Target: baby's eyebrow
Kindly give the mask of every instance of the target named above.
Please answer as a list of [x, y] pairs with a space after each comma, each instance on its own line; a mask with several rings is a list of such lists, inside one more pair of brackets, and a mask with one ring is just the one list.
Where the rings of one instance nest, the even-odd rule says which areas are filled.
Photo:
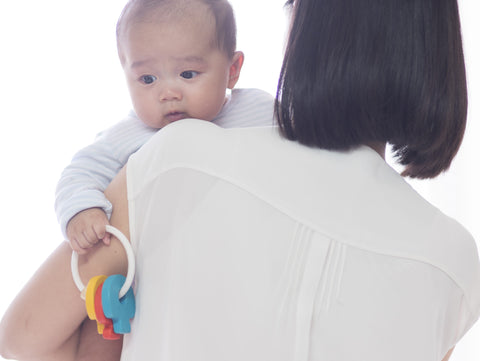
[[[194, 64], [199, 65], [203, 65], [207, 64], [207, 62], [205, 58], [197, 55], [189, 55], [185, 56], [177, 57], [172, 57], [173, 60], [178, 63]], [[149, 63], [155, 62], [155, 58], [150, 58], [146, 59], [133, 62], [130, 66], [131, 70], [142, 66]]]
[[174, 57], [174, 60], [179, 62], [190, 63], [205, 64], [206, 62], [206, 61], [203, 57], [194, 55], [189, 55], [191, 56], [178, 57]]
[[131, 64], [130, 68], [132, 69], [143, 66], [144, 65], [153, 61], [153, 59], [146, 59], [144, 60], [136, 61]]

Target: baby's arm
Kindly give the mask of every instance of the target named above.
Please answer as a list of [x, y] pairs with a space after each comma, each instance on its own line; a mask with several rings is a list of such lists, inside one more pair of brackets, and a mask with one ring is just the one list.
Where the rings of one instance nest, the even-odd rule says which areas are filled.
[[138, 150], [156, 131], [144, 125], [135, 115], [131, 114], [128, 118], [117, 124], [100, 135], [94, 143], [78, 152], [74, 157], [70, 165], [65, 168], [57, 185], [55, 207], [57, 215], [63, 234], [70, 242], [73, 249], [83, 253], [102, 238], [108, 244], [108, 238], [101, 237], [112, 211], [112, 205], [105, 197], [103, 192], [113, 178], [127, 161], [129, 156]]
[[[98, 231], [107, 224], [112, 210], [111, 204], [105, 197], [103, 192], [115, 175], [123, 165], [116, 155], [115, 142], [108, 137], [104, 137], [78, 152], [63, 172], [57, 186], [55, 206], [61, 227], [64, 234], [69, 241], [72, 248], [79, 253], [85, 253], [86, 249], [97, 243], [99, 239], [103, 239], [105, 235]], [[110, 240], [107, 236], [106, 243]]]

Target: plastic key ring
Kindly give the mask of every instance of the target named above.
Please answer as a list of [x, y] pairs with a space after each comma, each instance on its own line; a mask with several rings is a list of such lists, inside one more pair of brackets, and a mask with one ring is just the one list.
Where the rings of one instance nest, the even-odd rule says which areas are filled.
[[[126, 278], [124, 283], [119, 292], [119, 298], [122, 298], [128, 291], [132, 285], [134, 279], [135, 269], [135, 259], [133, 250], [129, 241], [122, 232], [112, 226], [108, 225], [106, 227], [106, 231], [114, 236], [121, 242], [125, 249], [127, 255], [128, 265], [128, 269]], [[72, 276], [77, 287], [80, 291], [82, 295], [83, 299], [85, 295], [85, 286], [82, 281], [79, 274], [78, 265], [78, 255], [76, 252], [72, 252], [71, 265]]]

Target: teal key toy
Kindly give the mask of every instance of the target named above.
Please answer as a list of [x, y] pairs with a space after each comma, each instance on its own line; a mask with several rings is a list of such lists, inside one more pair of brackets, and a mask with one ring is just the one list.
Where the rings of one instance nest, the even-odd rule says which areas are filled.
[[[106, 231], [117, 238], [122, 244], [126, 251], [128, 262], [128, 269], [127, 276], [119, 275], [114, 275], [107, 277], [98, 290], [95, 300], [95, 308], [103, 309], [105, 319], [102, 319], [104, 325], [113, 323], [113, 335], [125, 334], [131, 332], [130, 321], [135, 316], [135, 299], [132, 287], [135, 269], [135, 257], [130, 243], [126, 237], [117, 229], [107, 224]], [[74, 281], [81, 293], [81, 297], [85, 300], [86, 289], [80, 277], [78, 269], [78, 253], [72, 252], [71, 268]], [[119, 337], [108, 337], [104, 334], [104, 338], [109, 339], [114, 339]], [[88, 297], [87, 299], [87, 312], [88, 310]], [[100, 321], [97, 316], [97, 321]]]
[[102, 291], [102, 305], [105, 316], [112, 320], [114, 332], [118, 334], [130, 333], [130, 320], [135, 316], [135, 299], [133, 291], [131, 287], [124, 296], [120, 298], [119, 294], [121, 288], [125, 282], [125, 277], [122, 275], [112, 275], [105, 280]]

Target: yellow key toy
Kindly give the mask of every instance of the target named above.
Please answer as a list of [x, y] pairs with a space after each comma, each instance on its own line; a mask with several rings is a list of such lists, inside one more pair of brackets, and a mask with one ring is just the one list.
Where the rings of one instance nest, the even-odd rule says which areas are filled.
[[95, 297], [98, 287], [104, 282], [107, 277], [104, 275], [100, 275], [91, 278], [86, 286], [85, 299], [86, 308], [88, 317], [92, 320], [97, 320], [97, 329], [99, 334], [102, 334], [104, 329], [105, 325], [99, 322], [98, 321], [95, 311]]

